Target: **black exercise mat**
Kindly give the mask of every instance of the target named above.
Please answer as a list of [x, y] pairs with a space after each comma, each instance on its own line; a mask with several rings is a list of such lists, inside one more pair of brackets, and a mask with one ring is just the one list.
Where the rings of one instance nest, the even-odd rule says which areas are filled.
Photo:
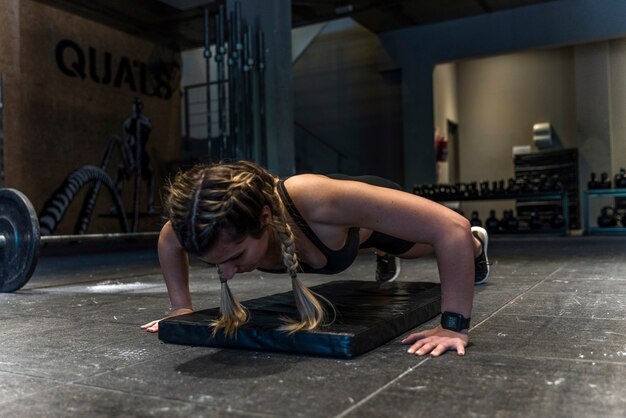
[[282, 324], [280, 317], [298, 318], [292, 291], [241, 302], [250, 312], [250, 322], [239, 328], [236, 339], [227, 339], [220, 330], [213, 338], [210, 322], [218, 316], [218, 308], [204, 310], [164, 320], [159, 324], [159, 339], [167, 343], [197, 346], [227, 347], [260, 350], [278, 351], [334, 357], [350, 358], [364, 353], [431, 319], [440, 313], [440, 285], [436, 283], [416, 282], [404, 282], [384, 283], [355, 281], [336, 281], [313, 287], [310, 289], [331, 301], [338, 313], [334, 323], [312, 332], [304, 331], [290, 335], [275, 329]]

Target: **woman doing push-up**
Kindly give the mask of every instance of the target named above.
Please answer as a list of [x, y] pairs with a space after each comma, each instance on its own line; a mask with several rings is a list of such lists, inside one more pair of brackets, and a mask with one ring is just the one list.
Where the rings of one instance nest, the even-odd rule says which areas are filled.
[[[178, 174], [169, 186], [165, 205], [167, 221], [161, 230], [158, 247], [159, 257], [171, 304], [170, 317], [190, 313], [192, 308], [188, 274], [190, 254], [217, 266], [221, 282], [220, 317], [213, 326], [231, 336], [247, 319], [248, 313], [231, 295], [227, 282], [237, 274], [254, 270], [289, 273], [300, 318], [284, 324], [281, 328], [285, 331], [313, 330], [324, 324], [327, 314], [319, 298], [305, 287], [298, 278], [298, 272], [333, 274], [346, 270], [354, 261], [360, 249], [369, 249], [388, 256], [379, 258], [378, 280], [393, 280], [397, 274], [384, 272], [391, 255], [409, 259], [434, 253], [438, 264], [442, 293], [442, 324], [432, 329], [412, 334], [403, 340], [411, 354], [438, 356], [448, 350], [456, 350], [459, 355], [465, 354], [475, 284], [483, 283], [489, 274], [487, 259], [487, 232], [481, 228], [471, 228], [467, 219], [448, 208], [418, 196], [398, 190], [392, 183], [376, 177], [332, 178], [323, 175], [303, 174], [280, 180], [255, 163], [242, 161], [198, 166]], [[141, 327], [150, 332], [158, 332], [158, 319]]]

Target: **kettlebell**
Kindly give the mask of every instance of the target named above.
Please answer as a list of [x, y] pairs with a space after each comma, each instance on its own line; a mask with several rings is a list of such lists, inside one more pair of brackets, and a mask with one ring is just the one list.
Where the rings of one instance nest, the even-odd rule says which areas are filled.
[[600, 184], [600, 188], [605, 189], [610, 189], [611, 187], [611, 181], [609, 178], [608, 174], [606, 172], [602, 172], [604, 173], [601, 173]]
[[537, 212], [533, 211], [530, 214], [529, 224], [529, 228], [533, 230], [538, 230], [542, 228], [542, 222], [541, 218]]
[[599, 183], [597, 179], [597, 176], [595, 172], [592, 172], [590, 175], [590, 179], [587, 184], [589, 190], [590, 189], [598, 189], [600, 184]]
[[618, 174], [615, 175], [614, 180], [614, 184], [616, 188], [626, 188], [626, 170], [623, 168], [621, 168]]
[[478, 184], [474, 181], [475, 182], [471, 182], [467, 187], [468, 193], [468, 197], [472, 198], [475, 197], [479, 196]]
[[599, 217], [598, 215], [597, 222], [599, 227], [613, 227], [617, 226], [617, 218], [615, 208], [607, 206], [601, 209], [601, 213]]
[[503, 214], [503, 218], [501, 221], [501, 225], [500, 225], [504, 230], [508, 231], [512, 231], [517, 230], [519, 226], [519, 222], [517, 218], [515, 218], [513, 214], [513, 210], [505, 210]]
[[480, 183], [480, 195], [484, 197], [487, 196], [491, 195], [491, 191], [489, 187], [489, 183], [488, 181], [484, 181]]
[[504, 185], [505, 181], [504, 180], [500, 180], [497, 182], [497, 186], [495, 186], [496, 182], [494, 182], [494, 193], [498, 195], [506, 194], [505, 193], [505, 189]]
[[482, 222], [479, 217], [479, 215], [477, 211], [473, 211], [471, 215], [471, 217], [470, 222], [471, 226], [475, 226], [482, 227]]
[[489, 232], [497, 232], [499, 229], [500, 221], [496, 218], [495, 214], [495, 210], [490, 210], [488, 219], [487, 219], [485, 223], [486, 227]]

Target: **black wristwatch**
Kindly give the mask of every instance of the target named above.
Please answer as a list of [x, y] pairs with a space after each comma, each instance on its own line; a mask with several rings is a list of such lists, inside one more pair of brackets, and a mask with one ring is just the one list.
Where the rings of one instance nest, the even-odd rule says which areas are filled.
[[469, 329], [470, 323], [470, 318], [466, 318], [462, 315], [457, 313], [449, 312], [442, 312], [441, 324], [442, 328], [458, 332], [464, 331]]

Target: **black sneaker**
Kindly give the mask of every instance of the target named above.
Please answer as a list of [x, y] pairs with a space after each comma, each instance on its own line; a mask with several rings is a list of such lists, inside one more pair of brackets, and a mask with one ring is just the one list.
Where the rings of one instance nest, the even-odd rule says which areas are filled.
[[391, 282], [395, 280], [398, 276], [400, 272], [400, 262], [398, 258], [394, 256], [389, 254], [383, 255], [377, 255], [376, 259], [377, 263], [376, 272], [376, 280], [380, 282]]
[[480, 227], [472, 227], [471, 230], [473, 236], [480, 241], [482, 248], [481, 254], [475, 258], [475, 284], [477, 285], [485, 283], [489, 274], [489, 268], [490, 264], [487, 257], [488, 243], [488, 233], [484, 228]]

